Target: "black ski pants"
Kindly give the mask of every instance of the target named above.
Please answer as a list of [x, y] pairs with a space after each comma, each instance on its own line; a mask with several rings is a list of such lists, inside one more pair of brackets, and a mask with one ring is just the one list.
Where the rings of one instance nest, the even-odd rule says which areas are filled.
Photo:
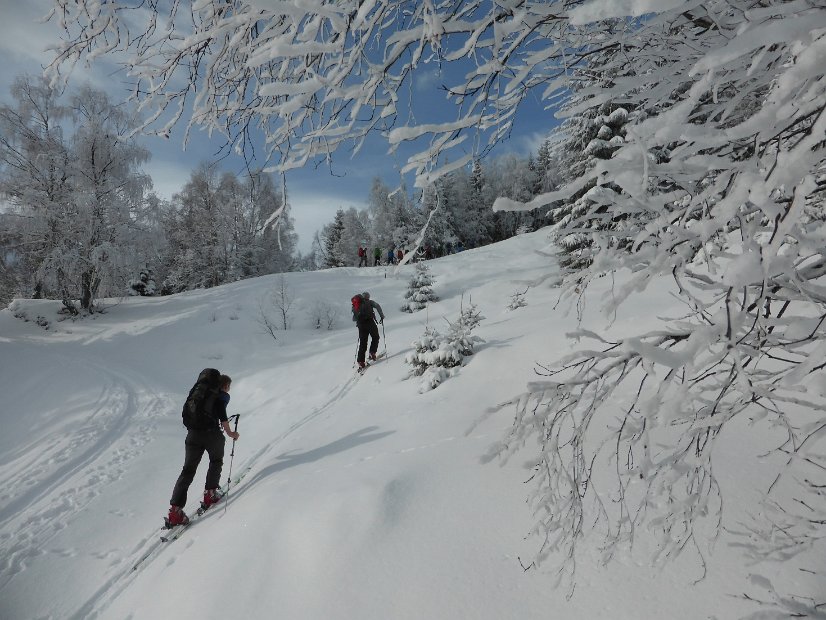
[[199, 464], [205, 450], [209, 455], [209, 465], [206, 478], [205, 490], [219, 488], [225, 445], [225, 439], [223, 434], [218, 428], [207, 430], [192, 429], [188, 431], [185, 442], [185, 459], [183, 467], [174, 488], [170, 504], [179, 507], [185, 507], [188, 489], [194, 478]]
[[367, 349], [368, 340], [368, 336], [371, 338], [369, 351], [372, 356], [378, 351], [379, 336], [378, 327], [374, 319], [368, 322], [361, 322], [357, 323], [359, 335], [359, 344], [357, 357], [357, 361], [361, 363], [365, 363], [365, 353]]

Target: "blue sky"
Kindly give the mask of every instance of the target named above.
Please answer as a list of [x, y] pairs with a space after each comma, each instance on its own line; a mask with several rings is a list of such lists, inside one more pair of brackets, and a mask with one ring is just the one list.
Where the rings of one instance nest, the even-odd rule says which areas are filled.
[[[388, 147], [381, 137], [375, 135], [355, 157], [344, 151], [335, 153], [331, 169], [325, 166], [291, 171], [287, 174], [288, 191], [301, 251], [308, 251], [314, 231], [332, 219], [337, 208], [365, 207], [373, 177], [378, 176], [391, 188], [400, 182], [399, 169], [405, 165], [405, 151], [401, 147], [399, 154], [388, 154]], [[43, 23], [39, 20], [51, 8], [51, 0], [0, 0], [0, 51], [4, 59], [0, 79], [0, 101], [10, 102], [9, 88], [16, 76], [25, 72], [36, 75], [51, 57], [46, 48], [60, 38], [60, 29], [54, 21]], [[189, 178], [191, 171], [202, 162], [212, 161], [223, 143], [219, 137], [210, 138], [202, 131], [194, 131], [185, 151], [181, 139], [182, 131], [168, 140], [147, 136], [142, 140], [152, 154], [152, 160], [143, 168], [152, 177], [155, 191], [165, 198], [180, 190]], [[492, 156], [513, 152], [523, 156], [536, 151], [553, 121], [552, 114], [544, 110], [541, 103], [532, 100], [517, 118], [512, 137], [494, 150]], [[102, 58], [89, 68], [77, 66], [69, 82], [69, 88], [85, 81], [110, 93], [115, 100], [126, 98], [129, 93], [124, 74], [110, 59]], [[436, 90], [441, 80], [436, 66], [418, 71], [414, 86], [414, 100], [420, 120], [441, 115], [446, 104], [442, 91]], [[238, 173], [243, 171], [244, 163], [232, 155], [221, 161], [220, 168]], [[410, 188], [413, 181], [406, 179]]]

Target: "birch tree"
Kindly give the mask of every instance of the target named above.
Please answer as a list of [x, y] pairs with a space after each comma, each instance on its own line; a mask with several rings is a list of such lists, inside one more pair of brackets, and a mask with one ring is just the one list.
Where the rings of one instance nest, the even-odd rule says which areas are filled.
[[11, 211], [10, 221], [18, 232], [19, 245], [14, 249], [32, 283], [26, 289], [33, 297], [52, 296], [60, 298], [68, 312], [93, 309], [99, 295], [122, 295], [135, 271], [136, 259], [131, 234], [151, 181], [139, 170], [149, 154], [130, 137], [135, 126], [135, 116], [122, 106], [114, 104], [104, 93], [87, 87], [80, 88], [67, 100], [41, 80], [21, 76], [11, 90], [16, 105], [0, 107], [0, 164], [0, 189], [9, 200]]

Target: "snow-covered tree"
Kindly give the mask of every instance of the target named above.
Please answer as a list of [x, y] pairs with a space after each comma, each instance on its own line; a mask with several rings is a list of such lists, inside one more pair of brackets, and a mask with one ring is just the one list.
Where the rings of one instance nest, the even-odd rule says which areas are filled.
[[[23, 265], [20, 285], [25, 293], [34, 297], [46, 295], [44, 276], [38, 270], [45, 260], [59, 245], [64, 224], [72, 216], [69, 209], [71, 190], [70, 149], [64, 137], [64, 125], [69, 116], [69, 108], [60, 98], [58, 92], [47, 84], [45, 80], [22, 76], [16, 79], [11, 89], [14, 104], [0, 106], [0, 160], [2, 167], [0, 178], [0, 189], [10, 204], [9, 215], [4, 218], [8, 237], [13, 234], [17, 237], [14, 244]], [[62, 281], [56, 286], [61, 291], [64, 286]]]
[[400, 309], [405, 312], [412, 313], [425, 308], [430, 302], [439, 300], [432, 289], [434, 280], [429, 268], [425, 262], [418, 262], [415, 266], [415, 270], [413, 276], [410, 281], [408, 289], [405, 294], [406, 300]]
[[473, 163], [471, 171], [469, 175], [463, 170], [456, 171], [452, 176], [454, 191], [448, 193], [452, 196], [456, 196], [458, 204], [454, 209], [454, 217], [456, 236], [468, 247], [478, 247], [491, 243], [494, 226], [494, 214], [492, 210], [492, 201], [495, 197], [490, 194], [490, 185], [487, 181], [490, 171], [485, 168], [481, 161], [477, 159]]
[[468, 308], [462, 308], [459, 317], [453, 322], [448, 321], [448, 331], [442, 335], [434, 328], [427, 326], [422, 336], [411, 344], [413, 350], [405, 356], [405, 362], [412, 366], [409, 376], [421, 376], [420, 393], [432, 389], [439, 385], [455, 371], [449, 370], [462, 366], [465, 357], [472, 355], [477, 343], [482, 342], [481, 338], [471, 333], [483, 319], [476, 306], [472, 302]]
[[[547, 205], [593, 186], [588, 207], [567, 230], [589, 232], [592, 262], [565, 283], [573, 299], [606, 272], [621, 276], [605, 305], [608, 311], [666, 276], [688, 312], [660, 327], [613, 340], [582, 331], [599, 346], [566, 356], [548, 368], [548, 377], [518, 399], [515, 447], [537, 432], [543, 449], [536, 471], [537, 500], [548, 509], [539, 526], [547, 535], [540, 558], [554, 555], [571, 572], [592, 515], [609, 552], [629, 542], [645, 527], [657, 534], [658, 558], [673, 558], [687, 549], [700, 553], [704, 528], [719, 533], [726, 503], [714, 469], [719, 439], [736, 421], [748, 416], [755, 432], [777, 432], [777, 456], [783, 464], [765, 485], [765, 501], [742, 544], [759, 561], [778, 559], [804, 570], [818, 572], [803, 550], [824, 548], [823, 501], [823, 365], [826, 264], [820, 219], [811, 215], [824, 209], [826, 159], [826, 13], [813, 2], [713, 2], [665, 10], [642, 21], [628, 32], [582, 26], [592, 39], [581, 50], [620, 46], [624, 52], [597, 70], [630, 76], [606, 83], [595, 95], [606, 101], [623, 101], [639, 112], [625, 125], [625, 142], [559, 190], [534, 199], [525, 208]], [[772, 594], [767, 594], [780, 614], [816, 615], [824, 600]], [[581, 22], [612, 15], [615, 4], [599, 10], [593, 3], [570, 13]], [[591, 483], [606, 466], [606, 458], [612, 459], [614, 486], [598, 491]], [[602, 509], [606, 492], [619, 499], [616, 511]], [[606, 178], [619, 189], [598, 190]]]
[[431, 326], [427, 325], [423, 334], [411, 343], [412, 350], [405, 355], [405, 362], [413, 367], [410, 372], [410, 376], [421, 376], [431, 364], [428, 360], [430, 355], [434, 354], [438, 349], [441, 340], [441, 336], [437, 330]]
[[[604, 67], [611, 64], [613, 57], [624, 53], [619, 48], [610, 47], [589, 58], [586, 65], [573, 71], [571, 93], [559, 114], [566, 117], [557, 133], [559, 139], [548, 153], [550, 158], [563, 164], [561, 177], [566, 183], [581, 178], [596, 166], [599, 160], [609, 160], [625, 142], [626, 134], [625, 126], [629, 119], [628, 97], [623, 99], [625, 107], [598, 95], [602, 88], [618, 79], [617, 71], [606, 71]], [[597, 228], [611, 228], [613, 224], [608, 207], [604, 205], [596, 209], [602, 217], [587, 216], [596, 203], [610, 201], [611, 194], [621, 192], [621, 188], [607, 175], [594, 179], [552, 209], [550, 216], [557, 226], [556, 242], [564, 250], [560, 262], [564, 267], [576, 270], [588, 265], [592, 257], [592, 245], [591, 230]], [[621, 66], [624, 78], [633, 75], [634, 66], [630, 64]]]
[[151, 271], [152, 270], [147, 269], [141, 271], [138, 277], [130, 282], [130, 295], [137, 296], [152, 296], [156, 294], [156, 283]]
[[349, 207], [343, 214], [341, 235], [339, 241], [339, 248], [345, 265], [350, 266], [354, 266], [358, 265], [359, 259], [357, 251], [360, 245], [365, 245], [372, 236], [370, 233], [370, 223], [368, 214], [366, 210], [359, 211], [353, 207]]
[[483, 341], [480, 337], [476, 336], [471, 333], [485, 317], [483, 317], [475, 304], [471, 302], [467, 308], [461, 307], [459, 317], [454, 321], [449, 323], [449, 327], [445, 337], [445, 342], [448, 349], [456, 352], [450, 356], [454, 360], [458, 357], [464, 358], [473, 354], [476, 344]]
[[168, 215], [166, 226], [169, 243], [168, 275], [162, 287], [165, 294], [200, 288], [209, 288], [225, 283], [228, 270], [228, 258], [226, 254], [226, 240], [221, 223], [222, 216], [220, 212], [216, 194], [217, 181], [214, 167], [203, 163], [192, 175], [180, 193], [173, 196], [173, 208]]
[[383, 183], [377, 176], [373, 180], [368, 200], [368, 209], [372, 222], [373, 244], [382, 247], [389, 247], [394, 245], [394, 232], [397, 226], [395, 204], [391, 195], [392, 190]]
[[421, 206], [422, 214], [427, 223], [420, 249], [429, 249], [432, 257], [440, 256], [444, 247], [448, 244], [455, 244], [457, 238], [453, 223], [453, 214], [447, 204], [448, 198], [445, 194], [450, 183], [450, 178], [441, 178], [423, 190], [421, 200]]
[[[284, 205], [284, 198], [273, 182], [272, 176], [259, 171], [245, 175], [243, 184], [249, 205], [241, 220], [244, 224], [244, 237], [246, 241], [246, 253], [257, 258], [257, 263], [249, 268], [249, 275], [258, 275], [287, 272], [293, 269], [298, 237], [295, 231], [294, 222], [289, 206]], [[272, 219], [284, 207], [277, 220]]]
[[167, 274], [163, 290], [168, 293], [197, 288], [206, 288], [245, 278], [272, 273], [282, 273], [292, 269], [296, 242], [293, 220], [270, 176], [261, 172], [248, 171], [242, 178], [227, 171], [219, 175], [214, 165], [204, 163], [193, 174], [181, 192], [173, 197], [173, 206], [168, 212], [165, 228], [168, 241]]
[[77, 313], [77, 305], [91, 312], [99, 295], [123, 295], [130, 277], [137, 271], [138, 261], [132, 237], [150, 182], [140, 170], [149, 153], [132, 138], [137, 120], [122, 106], [114, 104], [104, 93], [85, 87], [76, 91], [66, 102], [45, 82], [26, 77], [17, 78], [12, 90], [16, 105], [0, 107], [0, 164], [0, 188], [10, 205], [20, 243], [18, 254], [24, 271], [32, 280], [32, 296], [52, 296], [61, 298], [67, 311]]
[[131, 245], [134, 215], [141, 207], [151, 183], [148, 176], [140, 172], [139, 166], [149, 160], [149, 152], [132, 137], [136, 126], [135, 119], [120, 106], [113, 103], [105, 93], [84, 86], [72, 97], [71, 110], [77, 126], [71, 140], [74, 214], [70, 224], [64, 230], [64, 243], [61, 249], [51, 254], [41, 266], [42, 272], [56, 281], [68, 277], [79, 290], [80, 307], [89, 311], [101, 293], [121, 294], [133, 273], [134, 257], [123, 249]]
[[11, 265], [13, 255], [9, 250], [9, 246], [12, 241], [9, 237], [0, 233], [0, 309], [4, 308], [13, 300], [18, 289], [18, 277]]
[[507, 307], [510, 310], [515, 310], [519, 308], [527, 306], [527, 301], [525, 297], [527, 293], [527, 289], [524, 291], [518, 291], [514, 292], [509, 303]]
[[346, 250], [342, 246], [342, 235], [345, 229], [344, 221], [345, 215], [343, 209], [338, 209], [334, 221], [323, 228], [321, 235], [323, 242], [325, 260], [324, 265], [327, 268], [346, 266], [348, 264]]

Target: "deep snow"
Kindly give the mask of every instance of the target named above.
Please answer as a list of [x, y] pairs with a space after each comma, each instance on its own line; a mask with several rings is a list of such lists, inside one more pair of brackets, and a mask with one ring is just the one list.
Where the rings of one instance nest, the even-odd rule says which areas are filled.
[[[568, 619], [733, 618], [755, 609], [739, 596], [751, 570], [725, 539], [716, 545], [705, 576], [691, 552], [662, 567], [650, 567], [644, 553], [633, 553], [603, 568], [596, 550], [580, 565], [576, 590], [570, 600], [555, 584], [550, 566], [524, 572], [541, 542], [530, 534], [533, 516], [526, 500], [533, 444], [504, 464], [484, 458], [509, 433], [513, 410], [485, 411], [525, 390], [537, 362], [548, 363], [577, 346], [564, 335], [576, 326], [576, 312], [560, 306], [545, 231], [429, 262], [440, 301], [413, 315], [398, 311], [413, 268], [345, 268], [284, 276], [294, 300], [292, 328], [272, 338], [260, 326], [260, 309], [282, 276], [269, 276], [169, 297], [108, 300], [106, 312], [77, 321], [57, 319], [58, 302], [21, 300], [0, 313], [0, 391], [3, 395], [0, 441], [0, 618], [118, 618], [441, 619], [564, 618]], [[134, 562], [155, 543], [183, 457], [182, 401], [200, 369], [213, 366], [234, 377], [229, 412], [242, 414], [232, 472], [251, 469], [230, 497], [228, 508], [218, 507], [132, 572]], [[435, 390], [419, 394], [419, 380], [408, 379], [403, 357], [428, 321], [439, 328], [458, 315], [462, 293], [487, 317], [475, 333], [486, 340], [460, 371]], [[357, 379], [352, 368], [356, 331], [349, 317], [349, 297], [366, 289], [385, 311], [388, 358]], [[760, 467], [742, 465], [763, 448], [730, 441], [738, 449], [719, 455], [720, 476], [736, 515], [754, 505], [761, 488]], [[637, 330], [674, 306], [665, 288], [625, 305], [609, 326], [616, 332]], [[339, 322], [333, 331], [311, 329], [307, 310], [316, 299], [340, 306]], [[583, 316], [584, 326], [599, 332], [609, 325], [591, 302]], [[190, 490], [188, 511], [196, 508], [206, 469], [206, 457]], [[525, 308], [506, 310], [511, 295], [531, 284]], [[39, 315], [49, 321], [48, 330], [35, 323]], [[229, 468], [229, 443], [222, 479]]]

